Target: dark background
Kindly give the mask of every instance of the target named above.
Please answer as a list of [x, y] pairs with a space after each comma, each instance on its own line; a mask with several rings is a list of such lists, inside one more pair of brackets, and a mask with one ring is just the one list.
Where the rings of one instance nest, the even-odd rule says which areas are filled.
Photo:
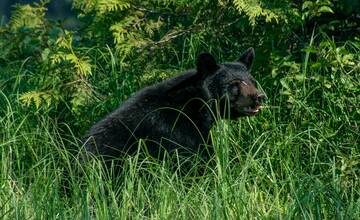
[[[53, 19], [60, 19], [65, 21], [66, 22], [72, 22], [76, 17], [72, 11], [71, 10], [71, 0], [53, 0], [48, 4], [48, 8], [47, 17]], [[40, 1], [30, 0], [0, 0], [0, 17], [3, 22], [7, 22], [8, 21], [11, 14], [12, 7], [11, 6], [15, 4], [27, 4], [35, 2], [39, 2]]]
[[[51, 0], [49, 4], [48, 3], [48, 8], [47, 17], [53, 19], [58, 19], [62, 20], [70, 26], [77, 24], [76, 15], [72, 10], [71, 5], [72, 0]], [[357, 23], [360, 19], [360, 0], [332, 0], [335, 6], [335, 14], [330, 14], [331, 17], [335, 16], [340, 20], [344, 19], [348, 19], [353, 20]], [[12, 5], [20, 3], [21, 4], [27, 4], [35, 2], [39, 2], [39, 0], [0, 0], [0, 17], [1, 21], [6, 23], [8, 21], [11, 14]], [[303, 3], [303, 0], [298, 1]]]

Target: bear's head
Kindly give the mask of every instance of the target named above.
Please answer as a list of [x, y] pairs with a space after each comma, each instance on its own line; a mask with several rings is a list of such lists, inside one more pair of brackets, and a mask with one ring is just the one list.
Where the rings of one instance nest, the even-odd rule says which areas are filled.
[[256, 80], [250, 75], [250, 71], [255, 54], [253, 47], [246, 50], [236, 62], [227, 62], [222, 64], [218, 64], [213, 56], [208, 53], [203, 53], [198, 56], [196, 65], [197, 75], [202, 77], [202, 88], [207, 92], [209, 99], [218, 100], [220, 108], [218, 109], [228, 117], [229, 115], [225, 113], [230, 113], [230, 118], [234, 119], [238, 117], [255, 115], [260, 109], [265, 96], [265, 95], [256, 88]]

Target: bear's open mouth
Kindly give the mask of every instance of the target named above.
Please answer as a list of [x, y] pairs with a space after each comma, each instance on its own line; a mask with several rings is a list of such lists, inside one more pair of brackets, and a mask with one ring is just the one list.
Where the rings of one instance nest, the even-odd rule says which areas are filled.
[[244, 107], [242, 111], [243, 111], [244, 114], [249, 115], [253, 115], [257, 114], [260, 110], [262, 106], [260, 105], [255, 105], [257, 106], [252, 106]]

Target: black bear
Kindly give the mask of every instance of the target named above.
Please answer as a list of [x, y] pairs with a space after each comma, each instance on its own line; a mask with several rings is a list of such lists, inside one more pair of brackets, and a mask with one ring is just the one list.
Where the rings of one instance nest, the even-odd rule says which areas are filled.
[[216, 110], [221, 112], [222, 117], [233, 119], [243, 116], [253, 116], [260, 110], [261, 104], [265, 96], [256, 89], [256, 82], [250, 74], [250, 69], [255, 55], [253, 48], [249, 48], [237, 61], [218, 64], [210, 53], [203, 53], [198, 56], [195, 69], [189, 70], [183, 74], [173, 77], [154, 85], [142, 89], [126, 101], [117, 109], [91, 127], [85, 136], [84, 143], [86, 151], [95, 155], [100, 155], [108, 159], [117, 158], [135, 153], [139, 148], [139, 139], [151, 156], [158, 157], [166, 152], [171, 154], [176, 150], [183, 153], [203, 151], [208, 140], [208, 134], [215, 121]]

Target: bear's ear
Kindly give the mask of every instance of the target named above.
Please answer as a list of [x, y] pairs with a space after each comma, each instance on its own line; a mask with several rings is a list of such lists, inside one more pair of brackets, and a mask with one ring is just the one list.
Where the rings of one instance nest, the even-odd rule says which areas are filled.
[[214, 57], [211, 54], [207, 53], [202, 53], [198, 56], [196, 64], [197, 69], [197, 73], [202, 75], [206, 75], [211, 74], [214, 72], [219, 68]]
[[252, 65], [255, 55], [255, 52], [253, 48], [251, 47], [247, 49], [240, 57], [238, 61], [239, 62], [240, 62], [246, 65], [247, 68], [250, 69]]

